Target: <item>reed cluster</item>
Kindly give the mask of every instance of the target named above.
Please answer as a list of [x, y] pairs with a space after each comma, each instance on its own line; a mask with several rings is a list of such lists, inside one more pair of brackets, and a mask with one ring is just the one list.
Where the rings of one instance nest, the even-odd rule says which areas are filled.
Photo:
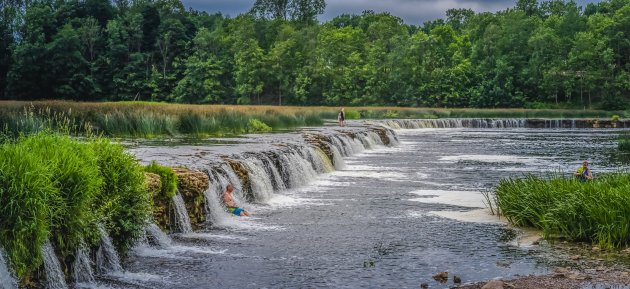
[[104, 226], [114, 241], [119, 251], [125, 253], [141, 234], [151, 213], [152, 199], [147, 191], [141, 166], [122, 146], [101, 138], [79, 141], [62, 134], [37, 133], [0, 144], [0, 220], [0, 245], [5, 248], [12, 267], [23, 283], [35, 277], [42, 262], [41, 246], [48, 240], [53, 243], [61, 260], [69, 263], [73, 261], [78, 248], [83, 245], [95, 249], [102, 239], [97, 227]]
[[[0, 105], [0, 134], [11, 137], [47, 130], [52, 130], [79, 135], [95, 133], [107, 136], [124, 137], [151, 137], [185, 135], [210, 136], [220, 136], [285, 129], [307, 126], [320, 126], [326, 121], [336, 121], [339, 107], [244, 106], [222, 105], [194, 105], [139, 102], [116, 102], [94, 103], [58, 101], [39, 101], [35, 102], [3, 101]], [[590, 110], [481, 109], [411, 108], [397, 107], [353, 107], [346, 110], [346, 119], [386, 119], [391, 118], [412, 119], [459, 118], [608, 118], [614, 115], [628, 115], [623, 112], [615, 112]]]
[[630, 189], [630, 173], [612, 173], [610, 174], [598, 174], [594, 181], [583, 183], [573, 178], [568, 178], [558, 174], [543, 178], [531, 175], [523, 178], [516, 178], [503, 179], [495, 189], [497, 205], [501, 213], [513, 224], [520, 226], [531, 226], [542, 230], [546, 238], [565, 238], [569, 240], [597, 243], [604, 248], [610, 248], [626, 246], [630, 245]]

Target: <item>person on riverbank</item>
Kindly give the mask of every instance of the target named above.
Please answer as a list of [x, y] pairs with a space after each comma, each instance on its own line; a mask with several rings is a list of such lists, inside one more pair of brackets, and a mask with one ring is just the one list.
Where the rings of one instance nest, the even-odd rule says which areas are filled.
[[592, 181], [593, 177], [592, 178], [592, 173], [589, 167], [588, 166], [588, 162], [589, 161], [585, 160], [582, 166], [580, 166], [574, 174], [578, 179], [581, 182]]
[[229, 212], [237, 216], [250, 216], [250, 213], [245, 210], [246, 209], [241, 208], [236, 204], [232, 195], [233, 189], [234, 189], [232, 184], [228, 184], [226, 187], [226, 191], [224, 193], [223, 198], [224, 202], [227, 207], [228, 211]]
[[338, 115], [338, 120], [340, 128], [345, 126], [345, 115], [344, 108], [342, 107]]

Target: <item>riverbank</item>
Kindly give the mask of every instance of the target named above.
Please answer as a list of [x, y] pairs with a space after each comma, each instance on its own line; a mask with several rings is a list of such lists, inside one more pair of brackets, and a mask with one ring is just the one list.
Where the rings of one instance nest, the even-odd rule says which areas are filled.
[[[336, 121], [339, 108], [335, 107], [245, 106], [223, 105], [192, 105], [140, 102], [100, 102], [35, 101], [31, 102], [9, 101], [0, 101], [0, 133], [12, 137], [22, 134], [34, 133], [46, 129], [81, 135], [99, 134], [114, 137], [153, 138], [186, 135], [201, 137], [214, 136], [230, 136], [251, 133], [267, 132], [307, 126], [320, 126], [327, 120]], [[558, 119], [585, 118], [601, 119], [602, 123], [591, 127], [625, 126], [625, 121], [614, 125], [609, 119], [616, 115], [614, 123], [618, 123], [619, 116], [623, 117], [629, 114], [623, 111], [577, 110], [492, 109], [450, 109], [428, 108], [378, 107], [350, 107], [346, 109], [347, 119], [433, 119], [456, 118], [517, 118], [528, 119], [535, 118]], [[571, 127], [571, 122], [561, 121], [561, 127]]]

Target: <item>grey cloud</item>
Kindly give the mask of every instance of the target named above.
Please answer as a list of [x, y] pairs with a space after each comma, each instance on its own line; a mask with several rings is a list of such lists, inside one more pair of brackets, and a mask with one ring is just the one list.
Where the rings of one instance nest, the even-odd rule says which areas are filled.
[[[366, 10], [373, 10], [376, 12], [388, 12], [403, 19], [406, 23], [419, 25], [426, 21], [445, 17], [446, 10], [453, 8], [468, 8], [480, 13], [485, 11], [494, 12], [515, 6], [516, 0], [400, 0], [341, 0], [336, 1], [328, 0], [325, 13], [319, 19], [325, 21], [329, 20], [341, 14], [359, 14]], [[256, 0], [183, 0], [184, 4], [198, 10], [204, 10], [212, 13], [216, 12], [220, 12], [226, 15], [234, 16], [248, 11]], [[588, 3], [601, 1], [577, 0], [578, 5], [584, 6]]]

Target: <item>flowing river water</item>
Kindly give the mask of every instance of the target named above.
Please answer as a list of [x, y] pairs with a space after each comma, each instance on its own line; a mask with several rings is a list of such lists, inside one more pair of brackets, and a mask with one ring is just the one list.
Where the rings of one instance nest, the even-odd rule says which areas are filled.
[[[513, 127], [509, 128], [437, 128], [396, 130], [398, 142], [390, 146], [380, 145], [374, 137], [364, 141], [370, 149], [356, 144], [345, 144], [344, 159], [336, 163], [334, 172], [331, 165], [321, 164], [323, 173], [297, 166], [302, 171], [284, 185], [260, 179], [259, 187], [268, 186], [267, 193], [255, 202], [245, 203], [244, 198], [237, 198], [254, 216], [250, 218], [237, 217], [216, 211], [217, 205], [208, 204], [208, 209], [213, 211], [213, 222], [200, 231], [166, 235], [153, 225], [146, 231], [154, 240], [153, 245], [139, 244], [124, 263], [125, 270], [81, 287], [124, 288], [416, 288], [427, 282], [431, 288], [445, 288], [453, 285], [436, 283], [431, 276], [442, 271], [459, 276], [464, 283], [503, 277], [548, 273], [554, 261], [554, 253], [542, 247], [520, 244], [519, 233], [486, 212], [481, 192], [489, 190], [502, 178], [530, 173], [541, 174], [556, 172], [569, 174], [588, 157], [595, 173], [625, 169], [625, 165], [617, 161], [616, 140], [620, 130], [594, 129], [533, 129]], [[204, 168], [199, 156], [242, 153], [238, 145], [180, 145], [171, 147], [139, 144], [131, 149], [143, 161], [156, 160], [167, 164]], [[216, 194], [231, 179], [229, 174], [211, 174], [216, 185], [208, 191], [206, 202], [217, 202]], [[263, 150], [278, 142], [290, 141], [295, 135], [281, 134], [265, 141], [249, 140], [257, 144], [245, 145]], [[287, 161], [294, 164], [301, 159], [288, 157]], [[269, 175], [284, 174], [268, 169]], [[251, 161], [251, 171], [257, 166]]]

